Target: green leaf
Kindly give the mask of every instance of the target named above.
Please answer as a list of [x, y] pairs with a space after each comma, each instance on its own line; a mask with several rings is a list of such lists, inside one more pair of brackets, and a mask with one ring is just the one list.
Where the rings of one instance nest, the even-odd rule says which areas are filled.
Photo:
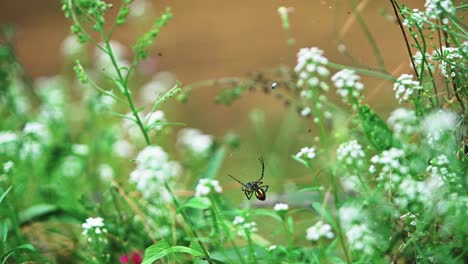
[[392, 147], [393, 136], [392, 132], [383, 120], [374, 112], [367, 106], [363, 106], [359, 108], [359, 116], [363, 126], [364, 131], [368, 139], [373, 146], [375, 148], [379, 151], [383, 151]]
[[294, 233], [294, 226], [293, 219], [290, 215], [287, 219], [287, 224], [288, 222], [289, 229], [292, 234]]
[[224, 146], [220, 146], [216, 151], [214, 155], [210, 160], [206, 169], [203, 173], [201, 178], [213, 179], [217, 174], [221, 166], [225, 156], [226, 152], [226, 148]]
[[278, 222], [282, 222], [282, 221], [281, 217], [277, 214], [271, 211], [272, 210], [262, 209], [259, 209], [252, 211], [252, 215], [259, 215], [268, 216], [278, 221]]
[[186, 208], [205, 209], [207, 209], [211, 207], [211, 202], [208, 198], [204, 197], [193, 197], [184, 204], [177, 209], [177, 213]]
[[290, 156], [295, 160], [302, 164], [306, 167], [310, 169], [311, 169], [311, 167], [309, 163], [310, 162], [308, 162], [305, 160], [294, 155]]
[[335, 230], [339, 230], [338, 229], [335, 222], [333, 217], [330, 212], [329, 212], [324, 208], [323, 208], [322, 204], [321, 204], [317, 202], [313, 202], [312, 205], [313, 208], [333, 226]]
[[10, 191], [12, 188], [12, 186], [10, 186], [6, 191], [1, 194], [3, 195], [0, 195], [0, 204], [6, 196]]
[[167, 255], [175, 253], [185, 253], [190, 254], [196, 257], [201, 257], [205, 255], [201, 252], [188, 247], [180, 246], [170, 246], [166, 241], [162, 240], [158, 242], [149, 247], [145, 250], [144, 258], [142, 264], [150, 264], [157, 260], [162, 258], [166, 256]]
[[35, 205], [28, 208], [20, 213], [19, 217], [21, 223], [29, 222], [33, 220], [34, 219], [39, 218], [45, 215], [60, 211], [59, 207], [55, 205], [47, 204], [38, 204], [40, 205]]
[[35, 249], [33, 245], [29, 244], [23, 244], [9, 251], [2, 256], [1, 260], [1, 264], [5, 264], [10, 256], [14, 253], [15, 253], [15, 251], [24, 249], [26, 250], [35, 251]]

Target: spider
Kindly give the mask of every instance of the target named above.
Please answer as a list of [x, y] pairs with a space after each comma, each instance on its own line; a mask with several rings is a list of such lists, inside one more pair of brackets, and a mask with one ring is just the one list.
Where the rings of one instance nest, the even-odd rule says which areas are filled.
[[262, 179], [264, 175], [264, 161], [262, 157], [260, 157], [259, 160], [261, 164], [262, 168], [261, 177], [256, 181], [252, 182], [248, 182], [245, 184], [240, 181], [231, 175], [227, 175], [229, 176], [238, 182], [243, 186], [242, 189], [248, 199], [250, 200], [254, 192], [258, 200], [264, 201], [266, 198], [266, 193], [268, 189], [269, 185], [261, 185], [263, 184]]

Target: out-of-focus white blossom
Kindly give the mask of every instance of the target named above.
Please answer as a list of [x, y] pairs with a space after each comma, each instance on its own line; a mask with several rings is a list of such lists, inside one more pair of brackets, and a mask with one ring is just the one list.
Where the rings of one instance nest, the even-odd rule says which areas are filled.
[[312, 159], [316, 156], [316, 151], [314, 147], [303, 147], [296, 155], [297, 158], [301, 158]]
[[151, 198], [158, 195], [163, 201], [170, 201], [171, 197], [166, 188], [165, 187], [165, 182], [170, 186], [174, 184], [175, 177], [179, 175], [181, 168], [177, 162], [169, 160], [167, 153], [159, 146], [148, 146], [137, 155], [136, 162], [137, 166], [135, 170], [131, 172], [129, 181], [135, 184], [137, 189], [142, 193], [145, 198]]
[[89, 151], [89, 147], [87, 145], [81, 144], [75, 144], [73, 145], [72, 146], [72, 150], [73, 154], [77, 155], [84, 156], [88, 155]]
[[389, 118], [388, 118], [387, 122], [392, 128], [396, 135], [400, 138], [409, 137], [415, 133], [419, 131], [419, 123], [415, 111], [403, 108], [398, 108], [391, 113]]
[[[96, 49], [95, 52], [95, 61], [94, 59], [96, 69], [104, 72], [112, 77], [118, 77], [117, 69], [115, 69], [111, 59], [109, 55], [100, 49]], [[117, 64], [119, 68], [125, 67], [129, 67], [130, 63], [126, 59], [127, 51], [127, 47], [120, 43], [114, 40], [110, 40], [110, 46]], [[106, 46], [102, 43], [100, 43], [101, 46]]]
[[443, 110], [439, 110], [428, 115], [423, 121], [422, 128], [427, 136], [428, 142], [431, 146], [432, 145], [440, 141], [443, 136], [456, 128], [457, 122], [457, 114], [447, 111]]
[[407, 14], [402, 24], [407, 27], [410, 28], [414, 26], [421, 28], [423, 27], [424, 23], [427, 19], [425, 13], [417, 9], [413, 9], [409, 14]]
[[220, 193], [222, 192], [222, 188], [217, 180], [205, 179], [200, 179], [195, 189], [195, 195], [196, 197], [205, 196], [209, 195], [212, 192]]
[[32, 138], [34, 140], [45, 145], [47, 145], [50, 143], [51, 139], [50, 133], [48, 127], [41, 123], [37, 122], [29, 122], [31, 123], [26, 123], [26, 124], [23, 130], [23, 134], [27, 136]]
[[174, 74], [170, 72], [158, 72], [152, 79], [141, 88], [139, 96], [142, 102], [149, 104], [153, 103], [159, 98], [166, 92], [176, 84], [176, 78]]
[[414, 93], [415, 91], [422, 90], [422, 86], [420, 85], [418, 81], [413, 81], [413, 75], [407, 74], [403, 74], [398, 78], [394, 84], [393, 89], [395, 91], [395, 95], [396, 99], [398, 99], [400, 103], [404, 101], [408, 101]]
[[426, 10], [426, 15], [431, 18], [433, 19], [437, 19], [442, 15], [445, 13], [455, 14], [455, 7], [453, 3], [453, 0], [426, 0], [425, 6]]
[[288, 204], [282, 203], [277, 203], [276, 205], [275, 203], [274, 210], [277, 211], [287, 211], [289, 208]]
[[245, 218], [241, 216], [236, 216], [233, 221], [233, 225], [239, 225], [245, 222]]
[[309, 240], [313, 241], [317, 241], [322, 237], [330, 239], [334, 239], [334, 235], [332, 231], [332, 227], [328, 224], [323, 223], [322, 221], [318, 221], [314, 226], [309, 227], [306, 231], [306, 239]]
[[109, 182], [113, 179], [114, 175], [114, 171], [112, 167], [108, 164], [100, 164], [97, 169], [97, 173], [98, 173], [100, 179], [104, 182]]
[[311, 109], [310, 107], [306, 107], [302, 109], [300, 113], [300, 115], [305, 117], [310, 115], [311, 113]]
[[268, 251], [272, 251], [276, 249], [277, 247], [277, 245], [272, 245], [268, 247], [267, 250]]
[[0, 131], [0, 154], [7, 155], [11, 155], [15, 153], [16, 153], [18, 145], [18, 136], [15, 132], [11, 131]]
[[82, 235], [86, 237], [89, 243], [96, 240], [102, 242], [106, 241], [105, 237], [102, 235], [108, 232], [106, 227], [105, 227], [103, 218], [99, 217], [91, 217], [86, 219], [85, 223], [82, 224]]
[[183, 150], [187, 150], [191, 153], [204, 156], [208, 151], [214, 143], [212, 135], [203, 134], [200, 130], [191, 128], [186, 128], [179, 131], [178, 136], [177, 143], [179, 147]]
[[369, 228], [366, 224], [357, 224], [352, 226], [348, 229], [346, 229], [345, 234], [349, 244], [351, 250], [364, 253], [364, 254], [371, 255], [374, 251], [374, 246], [377, 240], [373, 232]]
[[70, 57], [68, 58], [74, 57], [78, 55], [82, 52], [84, 51], [83, 44], [81, 44], [76, 36], [77, 35], [69, 35], [62, 41], [61, 46], [61, 52], [64, 57]]
[[121, 139], [121, 140], [116, 141], [113, 146], [113, 150], [116, 155], [123, 158], [128, 158], [134, 155], [135, 151], [135, 146], [126, 140]]
[[163, 126], [161, 125], [153, 125], [155, 124], [165, 122], [166, 120], [164, 116], [164, 112], [160, 110], [156, 110], [156, 111], [148, 113], [145, 117], [144, 119], [147, 127], [150, 126], [151, 126], [151, 130], [158, 130], [158, 131], [163, 129]]

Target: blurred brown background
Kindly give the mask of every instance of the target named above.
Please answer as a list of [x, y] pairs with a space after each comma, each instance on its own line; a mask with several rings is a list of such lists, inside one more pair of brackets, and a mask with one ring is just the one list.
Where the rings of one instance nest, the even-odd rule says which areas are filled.
[[[318, 47], [324, 50], [329, 60], [343, 64], [353, 63], [337, 50], [339, 35], [348, 50], [356, 59], [364, 64], [376, 67], [376, 59], [366, 38], [354, 17], [348, 1], [323, 0], [295, 1], [228, 1], [205, 0], [201, 1], [148, 1], [147, 10], [150, 18], [157, 18], [167, 5], [171, 7], [174, 17], [163, 30], [152, 49], [156, 55], [159, 51], [163, 56], [155, 56], [157, 71], [171, 71], [184, 85], [196, 81], [231, 76], [245, 77], [247, 72], [278, 67], [283, 62], [293, 67], [295, 63], [287, 61], [286, 37], [276, 8], [283, 6], [295, 8], [290, 15], [292, 34], [296, 41], [294, 54], [302, 47]], [[17, 33], [16, 45], [19, 56], [27, 71], [34, 77], [54, 75], [63, 71], [63, 59], [59, 51], [61, 43], [69, 33], [70, 22], [64, 18], [59, 0], [43, 0], [39, 1], [21, 0], [11, 1], [1, 0], [0, 5], [0, 24], [11, 23], [16, 27]], [[258, 92], [247, 93], [230, 107], [216, 105], [213, 100], [220, 89], [210, 87], [193, 92], [189, 102], [184, 105], [174, 103], [177, 109], [169, 108], [166, 112], [171, 121], [185, 122], [187, 126], [199, 128], [207, 133], [221, 136], [230, 130], [250, 134], [252, 130], [248, 113], [255, 108], [263, 109], [266, 113], [267, 128], [271, 129], [279, 126], [282, 119], [288, 116], [282, 104], [271, 96]], [[400, 30], [393, 17], [390, 1], [355, 1], [362, 10], [362, 15], [381, 50], [387, 71], [395, 75], [410, 71], [408, 58]], [[386, 117], [396, 105], [391, 83], [373, 78], [363, 78], [366, 86], [367, 102]], [[114, 38], [131, 48], [136, 37], [147, 30], [150, 26], [152, 19], [136, 19], [115, 31]], [[256, 157], [266, 150], [258, 146], [258, 138], [249, 138], [243, 144], [252, 144], [248, 156], [236, 157], [241, 160], [249, 159], [248, 166], [257, 167]], [[287, 159], [298, 150], [299, 143], [281, 154]], [[423, 8], [424, 0], [407, 1], [411, 8]], [[109, 1], [117, 4], [109, 14], [109, 20], [114, 17], [120, 1]], [[312, 120], [303, 120], [305, 129], [314, 126]], [[298, 137], [308, 137], [306, 131]], [[264, 131], [274, 136], [276, 131]], [[313, 142], [309, 137], [304, 142]]]

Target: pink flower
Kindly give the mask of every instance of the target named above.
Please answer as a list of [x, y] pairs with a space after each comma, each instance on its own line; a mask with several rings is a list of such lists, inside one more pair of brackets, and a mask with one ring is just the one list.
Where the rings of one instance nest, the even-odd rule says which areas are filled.
[[123, 264], [141, 264], [143, 259], [143, 258], [140, 252], [136, 251], [132, 251], [130, 254], [121, 256], [120, 258], [120, 262]]

